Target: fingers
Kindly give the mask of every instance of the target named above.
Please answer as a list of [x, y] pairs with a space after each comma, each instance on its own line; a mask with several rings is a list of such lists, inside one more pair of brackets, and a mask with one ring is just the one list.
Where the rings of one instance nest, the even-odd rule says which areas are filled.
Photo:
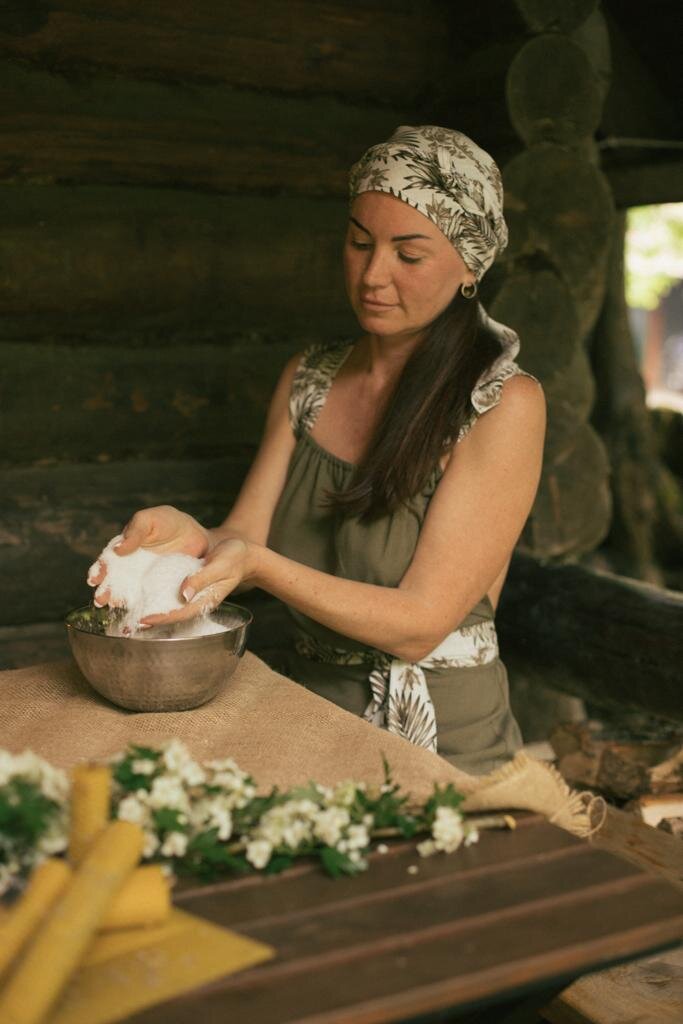
[[144, 616], [140, 621], [141, 626], [169, 625], [179, 622], [187, 621], [214, 610], [227, 595], [236, 583], [232, 585], [224, 585], [210, 584], [196, 593], [183, 607], [164, 614]]
[[149, 537], [152, 532], [148, 524], [141, 520], [140, 514], [136, 513], [124, 529], [122, 539], [116, 544], [114, 549], [117, 555], [122, 556], [129, 555], [138, 549]]
[[92, 587], [98, 587], [103, 581], [106, 575], [106, 568], [99, 559], [89, 567], [87, 578], [87, 583]]

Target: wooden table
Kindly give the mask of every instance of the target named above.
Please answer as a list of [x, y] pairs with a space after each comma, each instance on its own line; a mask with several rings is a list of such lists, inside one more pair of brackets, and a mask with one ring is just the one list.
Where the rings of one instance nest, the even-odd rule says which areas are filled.
[[175, 901], [182, 908], [275, 946], [276, 959], [129, 1018], [131, 1024], [304, 1024], [376, 1024], [380, 1022], [464, 1020], [514, 1022], [537, 1020], [536, 1010], [579, 975], [668, 946], [683, 938], [683, 896], [670, 885], [615, 856], [594, 848], [534, 816], [525, 816], [515, 831], [484, 832], [478, 844], [453, 855], [419, 859], [413, 844], [397, 843], [385, 854], [373, 854], [369, 872], [354, 879], [330, 880], [315, 865], [300, 865], [272, 878], [252, 876], [178, 892]]

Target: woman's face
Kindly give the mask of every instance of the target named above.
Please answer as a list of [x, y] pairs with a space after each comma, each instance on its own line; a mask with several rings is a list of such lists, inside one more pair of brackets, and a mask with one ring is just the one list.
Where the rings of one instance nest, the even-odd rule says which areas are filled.
[[345, 283], [350, 302], [361, 325], [367, 332], [380, 336], [417, 336], [447, 307], [462, 284], [475, 282], [475, 277], [451, 243], [429, 219], [400, 199], [380, 192], [364, 192], [353, 203], [344, 248]]

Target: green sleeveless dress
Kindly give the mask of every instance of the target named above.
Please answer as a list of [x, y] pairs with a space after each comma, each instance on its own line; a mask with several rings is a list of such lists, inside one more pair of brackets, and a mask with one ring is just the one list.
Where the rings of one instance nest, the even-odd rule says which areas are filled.
[[[294, 379], [290, 400], [290, 417], [296, 441], [283, 490], [274, 513], [268, 543], [270, 548], [293, 560], [338, 577], [396, 588], [411, 562], [428, 506], [442, 473], [437, 465], [422, 491], [395, 512], [366, 524], [355, 518], [341, 518], [324, 505], [326, 494], [346, 488], [356, 467], [323, 449], [310, 434], [333, 380], [353, 345], [314, 345], [304, 353]], [[497, 652], [493, 609], [488, 596], [482, 597], [458, 628], [475, 655], [457, 661], [436, 657], [418, 672], [427, 689], [437, 730], [432, 749], [462, 770], [476, 774], [488, 772], [508, 760], [521, 745], [520, 731], [510, 709], [507, 674]], [[352, 713], [372, 720], [367, 711], [373, 700], [373, 668], [385, 668], [384, 681], [388, 680], [390, 664], [402, 669], [409, 693], [417, 666], [408, 666], [333, 631], [290, 607], [293, 631], [291, 648], [277, 653], [272, 665], [308, 689]], [[461, 431], [460, 441], [478, 415], [498, 403], [504, 379], [523, 372], [512, 359], [520, 345], [512, 331], [502, 337], [504, 351], [472, 393], [473, 416]], [[418, 734], [390, 724], [389, 728], [426, 747]], [[375, 709], [387, 699], [383, 688], [375, 695]]]

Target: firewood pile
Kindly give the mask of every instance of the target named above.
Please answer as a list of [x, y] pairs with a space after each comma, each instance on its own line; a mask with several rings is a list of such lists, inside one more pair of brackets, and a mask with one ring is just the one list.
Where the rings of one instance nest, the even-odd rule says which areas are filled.
[[628, 811], [634, 812], [646, 823], [683, 839], [683, 727], [675, 725], [646, 729], [638, 734], [601, 722], [589, 720], [578, 723], [567, 723], [557, 726], [548, 739], [557, 759], [557, 768], [569, 784], [578, 789], [588, 788], [597, 791], [609, 801]]

